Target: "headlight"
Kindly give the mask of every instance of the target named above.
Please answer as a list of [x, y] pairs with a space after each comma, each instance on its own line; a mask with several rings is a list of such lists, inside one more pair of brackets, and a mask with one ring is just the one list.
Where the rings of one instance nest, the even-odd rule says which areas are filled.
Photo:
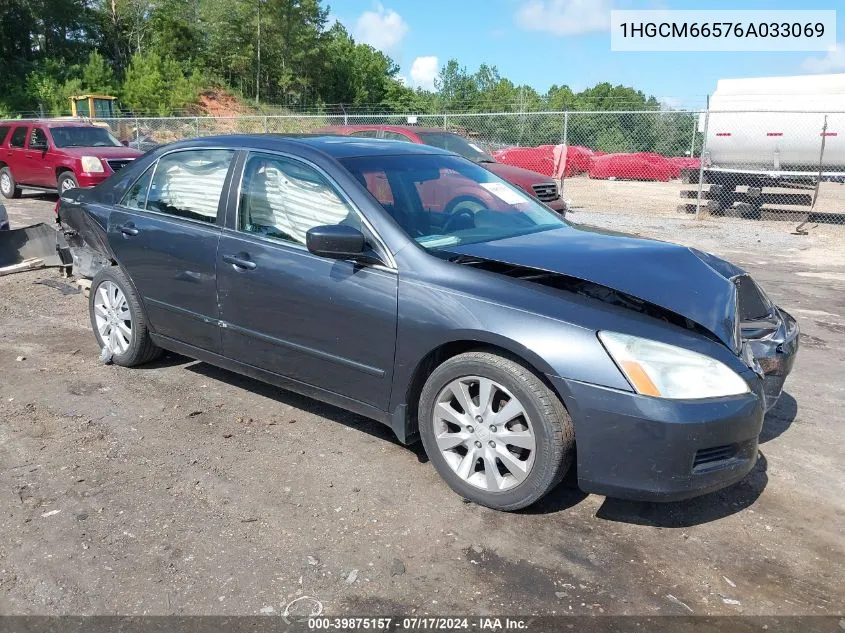
[[90, 156], [83, 156], [81, 159], [82, 170], [87, 173], [99, 173], [104, 172], [104, 168], [101, 161], [98, 157]]
[[747, 383], [736, 373], [720, 361], [692, 351], [647, 339], [613, 332], [601, 331], [598, 335], [605, 348], [635, 389], [639, 394], [671, 399], [699, 399], [743, 394], [749, 391]]

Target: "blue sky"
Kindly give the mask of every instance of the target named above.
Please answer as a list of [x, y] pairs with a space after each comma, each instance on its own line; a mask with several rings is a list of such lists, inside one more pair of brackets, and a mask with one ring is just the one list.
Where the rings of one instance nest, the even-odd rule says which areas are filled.
[[[673, 107], [704, 107], [707, 94], [713, 92], [719, 78], [804, 74], [812, 72], [845, 72], [845, 4], [832, 0], [809, 2], [778, 0], [381, 0], [333, 0], [330, 16], [344, 23], [356, 38], [385, 51], [401, 65], [401, 73], [410, 84], [429, 87], [438, 67], [453, 57], [472, 71], [483, 63], [497, 66], [501, 74], [518, 84], [526, 83], [543, 93], [552, 84], [567, 84], [577, 91], [603, 81], [633, 86], [658, 97]], [[844, 9], [837, 14], [837, 47], [826, 52], [610, 52], [609, 9], [757, 9], [769, 11], [780, 9]]]

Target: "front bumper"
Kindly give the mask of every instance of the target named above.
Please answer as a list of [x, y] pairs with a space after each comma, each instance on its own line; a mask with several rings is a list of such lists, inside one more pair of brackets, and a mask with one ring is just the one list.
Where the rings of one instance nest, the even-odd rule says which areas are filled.
[[543, 203], [554, 211], [558, 213], [562, 216], [564, 216], [567, 210], [565, 201], [562, 197], [558, 197], [558, 198], [549, 202]]
[[111, 176], [114, 173], [108, 169], [105, 170], [107, 171], [94, 173], [82, 172], [76, 174], [77, 183], [80, 188], [88, 188], [93, 187], [101, 183]]
[[758, 437], [762, 427], [764, 411], [763, 381], [750, 371], [745, 378], [754, 385], [752, 393], [720, 399], [676, 401], [643, 396], [553, 376], [549, 378], [566, 403], [575, 426], [578, 480], [583, 491], [614, 497], [641, 500], [670, 501], [690, 498], [720, 489], [739, 481], [754, 467], [757, 459]]

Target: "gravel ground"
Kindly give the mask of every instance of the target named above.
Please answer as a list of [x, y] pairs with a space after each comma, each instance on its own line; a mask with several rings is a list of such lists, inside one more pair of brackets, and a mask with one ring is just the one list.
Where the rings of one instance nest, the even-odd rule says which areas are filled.
[[[327, 614], [474, 613], [831, 615], [845, 611], [845, 478], [841, 413], [845, 400], [845, 270], [819, 236], [789, 236], [782, 223], [777, 236], [761, 226], [739, 228], [722, 220], [703, 229], [687, 218], [653, 219], [575, 212], [574, 220], [677, 239], [730, 256], [746, 267], [802, 325], [802, 349], [781, 401], [765, 420], [758, 465], [746, 479], [729, 489], [687, 502], [664, 504], [626, 502], [580, 493], [569, 478], [539, 506], [510, 515], [463, 503], [440, 481], [419, 446], [400, 446], [385, 427], [332, 407], [172, 354], [142, 370], [101, 365], [88, 321], [85, 298], [36, 283], [58, 278], [53, 269], [0, 277], [0, 519], [0, 614], [279, 614], [296, 599], [291, 611], [305, 614], [319, 601]], [[53, 198], [43, 197], [8, 204], [13, 226], [52, 217]]]

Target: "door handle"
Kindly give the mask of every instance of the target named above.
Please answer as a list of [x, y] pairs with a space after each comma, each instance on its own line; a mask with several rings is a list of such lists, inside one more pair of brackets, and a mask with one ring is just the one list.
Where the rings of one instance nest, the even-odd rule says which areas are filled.
[[128, 236], [130, 237], [138, 235], [139, 231], [132, 223], [128, 223], [120, 227], [121, 232], [124, 236]]
[[255, 262], [249, 259], [247, 253], [242, 253], [238, 255], [223, 255], [222, 258], [224, 262], [231, 264], [237, 268], [247, 270], [252, 270], [256, 269], [257, 265]]

